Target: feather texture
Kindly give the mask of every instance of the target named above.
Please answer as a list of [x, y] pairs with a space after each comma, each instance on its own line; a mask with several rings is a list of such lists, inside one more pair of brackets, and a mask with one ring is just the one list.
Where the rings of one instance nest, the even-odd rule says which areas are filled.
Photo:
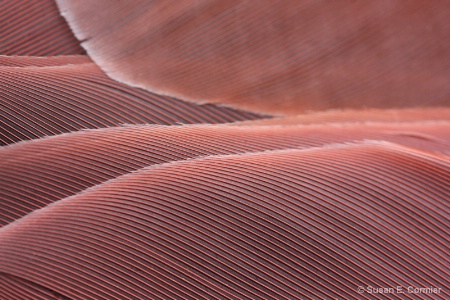
[[85, 52], [58, 11], [55, 1], [51, 0], [5, 0], [1, 1], [0, 18], [0, 55], [22, 55], [41, 56], [62, 55], [85, 54]]
[[316, 147], [336, 143], [361, 141], [366, 139], [388, 141], [439, 154], [450, 155], [450, 123], [421, 123], [407, 124], [361, 124], [333, 125], [269, 127], [263, 126], [234, 127], [221, 125], [211, 126], [133, 126], [72, 133], [45, 139], [17, 144], [0, 150], [0, 167], [3, 171], [0, 177], [0, 205], [4, 208], [0, 215], [0, 225], [4, 225], [50, 203], [72, 195], [109, 179], [152, 165], [212, 155], [232, 154], [282, 149]]
[[60, 66], [78, 64], [88, 63], [92, 63], [91, 59], [85, 55], [72, 55], [50, 56], [14, 56], [0, 55], [0, 68], [3, 67], [41, 67]]
[[[148, 92], [115, 82], [108, 77], [93, 63], [80, 63], [41, 67], [0, 67], [0, 111], [4, 120], [0, 135], [0, 143], [4, 145], [14, 142], [89, 128], [100, 128], [116, 126], [124, 124], [220, 123], [255, 119], [264, 117], [257, 114], [209, 104], [200, 106], [175, 99]], [[22, 64], [33, 64], [28, 58]]]
[[[281, 1], [203, 0], [190, 1], [134, 0], [125, 1], [61, 0], [52, 1], [0, 0], [0, 299], [313, 299], [450, 299], [450, 106], [449, 15], [446, 0], [418, 1]], [[72, 33], [61, 15], [68, 20]]]
[[18, 277], [3, 273], [0, 273], [0, 287], [1, 295], [3, 299], [10, 299], [33, 300], [70, 300], [70, 299], [59, 294], [44, 287]]
[[[442, 286], [442, 297], [450, 296], [444, 288], [449, 285], [448, 236], [450, 160], [386, 143], [372, 142], [363, 144], [213, 157], [154, 166], [115, 179], [79, 194], [54, 203], [0, 229], [0, 270], [45, 286], [72, 299], [100, 298], [109, 299], [134, 298], [142, 299], [193, 298], [272, 298], [276, 299], [309, 298], [353, 298], [356, 286]], [[415, 299], [428, 299], [427, 295], [419, 295]], [[394, 294], [393, 298], [404, 299]]]
[[333, 110], [310, 113], [287, 117], [280, 117], [257, 120], [237, 122], [230, 125], [235, 126], [258, 125], [270, 126], [273, 125], [319, 124], [332, 124], [337, 123], [339, 124], [352, 123], [356, 126], [362, 123], [386, 123], [396, 123], [400, 125], [405, 122], [438, 121], [446, 121], [450, 120], [450, 108], [446, 107], [424, 107], [426, 108], [402, 109], [375, 109], [353, 110]]
[[323, 110], [337, 108], [395, 108], [449, 105], [450, 51], [448, 2], [444, 0], [422, 1], [345, 1], [333, 2], [288, 0], [236, 1], [225, 0], [213, 1], [153, 1], [139, 0], [125, 1], [57, 0], [58, 5], [75, 34], [94, 61], [110, 76], [116, 80], [152, 91], [200, 103], [217, 102], [259, 112], [289, 114], [296, 114], [310, 110]]

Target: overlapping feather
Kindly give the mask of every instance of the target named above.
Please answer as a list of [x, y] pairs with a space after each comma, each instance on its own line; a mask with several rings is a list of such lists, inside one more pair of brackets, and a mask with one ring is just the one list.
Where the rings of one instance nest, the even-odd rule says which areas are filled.
[[[90, 56], [86, 56], [52, 1], [6, 1], [0, 16], [0, 120], [0, 299], [372, 299], [448, 299], [450, 282], [450, 119], [448, 79], [449, 30], [444, 1], [394, 1], [329, 3], [304, 1], [125, 1], [58, 1], [59, 8]], [[439, 293], [358, 293], [358, 287], [434, 287]]]

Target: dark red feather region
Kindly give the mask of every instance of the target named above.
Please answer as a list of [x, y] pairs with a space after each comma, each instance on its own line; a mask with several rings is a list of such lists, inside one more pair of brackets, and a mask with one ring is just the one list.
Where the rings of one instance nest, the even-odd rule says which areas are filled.
[[1, 2], [0, 17], [0, 55], [16, 55], [39, 56], [68, 55], [81, 54], [85, 54], [85, 50], [82, 48], [58, 10], [55, 1], [51, 0], [6, 0]]
[[[93, 62], [81, 63], [85, 58], [65, 58], [66, 64], [62, 61], [51, 59], [52, 66], [0, 67], [0, 112], [4, 121], [0, 133], [0, 144], [4, 145], [15, 142], [84, 129], [104, 128], [129, 124], [174, 124], [219, 123], [259, 119], [262, 115], [210, 104], [199, 105], [152, 93], [116, 82], [109, 78]], [[26, 58], [21, 62], [8, 59], [5, 63], [38, 64], [42, 60]]]

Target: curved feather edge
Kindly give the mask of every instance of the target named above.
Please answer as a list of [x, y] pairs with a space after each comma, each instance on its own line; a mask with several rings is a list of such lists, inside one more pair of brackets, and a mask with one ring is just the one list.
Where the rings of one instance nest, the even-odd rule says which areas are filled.
[[386, 2], [359, 2], [349, 1], [334, 3], [283, 0], [275, 3], [269, 0], [259, 1], [257, 6], [247, 1], [213, 1], [177, 2], [136, 0], [111, 4], [90, 0], [78, 1], [56, 0], [61, 12], [92, 59], [114, 80], [160, 94], [198, 103], [216, 103], [262, 113], [288, 115], [331, 109], [394, 108], [448, 106], [449, 64], [444, 62], [450, 51], [450, 44], [446, 38], [450, 29], [447, 20], [446, 1], [411, 1], [405, 4], [398, 1]]
[[0, 132], [0, 144], [5, 144], [83, 129], [109, 127], [125, 124], [162, 124], [223, 123], [256, 119], [266, 117], [261, 115], [233, 109], [222, 108], [212, 104], [208, 105], [200, 105], [188, 103], [174, 98], [165, 97], [142, 90], [118, 83], [108, 77], [93, 63], [39, 67], [0, 67], [0, 112], [4, 120]]
[[192, 125], [178, 126], [167, 126], [145, 125], [112, 128], [70, 133], [38, 140], [27, 141], [0, 148], [0, 204], [2, 208], [0, 225], [4, 225], [34, 210], [59, 199], [79, 192], [91, 186], [146, 166], [210, 155], [232, 154], [291, 148], [306, 148], [338, 143], [360, 141], [369, 139], [392, 142], [410, 147], [437, 157], [450, 154], [450, 122], [428, 122], [402, 123], [353, 124], [269, 126]]
[[[448, 209], [442, 210], [449, 194], [449, 161], [385, 142], [368, 141], [361, 144], [338, 145], [306, 150], [283, 150], [203, 158], [155, 166], [111, 180], [85, 192], [54, 203], [0, 229], [0, 270], [47, 286], [62, 294], [76, 299], [97, 297], [110, 298], [186, 297], [203, 298], [219, 296], [259, 298], [320, 297], [355, 298], [357, 286], [393, 286], [398, 282], [413, 286], [434, 286], [441, 289], [441, 296], [448, 296], [448, 263], [445, 252], [449, 244]], [[431, 169], [441, 180], [429, 180]], [[48, 281], [50, 275], [58, 281]]]

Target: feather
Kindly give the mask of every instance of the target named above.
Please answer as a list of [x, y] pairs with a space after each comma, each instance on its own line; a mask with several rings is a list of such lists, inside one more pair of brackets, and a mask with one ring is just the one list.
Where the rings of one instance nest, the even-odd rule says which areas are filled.
[[51, 0], [5, 0], [1, 1], [0, 18], [0, 55], [23, 55], [40, 56], [63, 55], [85, 54], [85, 52], [58, 11], [55, 1]]
[[216, 102], [258, 112], [285, 114], [298, 114], [302, 112], [341, 108], [399, 108], [449, 105], [450, 51], [448, 2], [444, 0], [424, 1], [344, 1], [334, 2], [289, 0], [237, 1], [224, 0], [214, 1], [173, 1], [161, 0], [103, 1], [85, 0], [81, 1], [57, 0], [61, 12], [92, 59], [113, 79], [154, 92], [200, 103]]
[[[94, 63], [86, 63], [40, 67], [0, 67], [0, 111], [4, 120], [0, 133], [0, 143], [3, 145], [19, 141], [84, 129], [102, 128], [128, 124], [220, 123], [255, 119], [264, 117], [262, 115], [214, 105], [197, 105], [145, 91], [115, 82], [105, 75]], [[30, 64], [30, 59], [24, 59], [24, 64]]]
[[181, 126], [132, 126], [77, 132], [15, 144], [0, 150], [0, 207], [4, 207], [0, 215], [0, 226], [22, 217], [34, 210], [41, 208], [59, 199], [71, 196], [100, 183], [148, 166], [208, 156], [245, 153], [280, 149], [318, 147], [336, 143], [354, 142], [368, 140], [388, 141], [438, 155], [450, 155], [450, 122], [436, 122], [359, 124], [308, 125], [272, 126], [191, 125]]
[[357, 286], [390, 286], [441, 287], [441, 298], [450, 296], [445, 287], [449, 285], [448, 242], [449, 186], [449, 160], [384, 142], [367, 142], [301, 150], [288, 150], [209, 157], [154, 166], [116, 178], [77, 195], [63, 199], [0, 228], [0, 271], [43, 285], [67, 297], [75, 299], [169, 299], [182, 298], [207, 299], [216, 298], [285, 299], [354, 298]]
[[213, 0], [180, 1], [164, 0], [94, 1], [42, 0], [6, 0], [0, 11], [0, 299], [386, 299], [446, 299], [450, 297], [449, 227], [450, 205], [450, 63], [449, 17], [446, 0], [418, 1], [271, 1]]

